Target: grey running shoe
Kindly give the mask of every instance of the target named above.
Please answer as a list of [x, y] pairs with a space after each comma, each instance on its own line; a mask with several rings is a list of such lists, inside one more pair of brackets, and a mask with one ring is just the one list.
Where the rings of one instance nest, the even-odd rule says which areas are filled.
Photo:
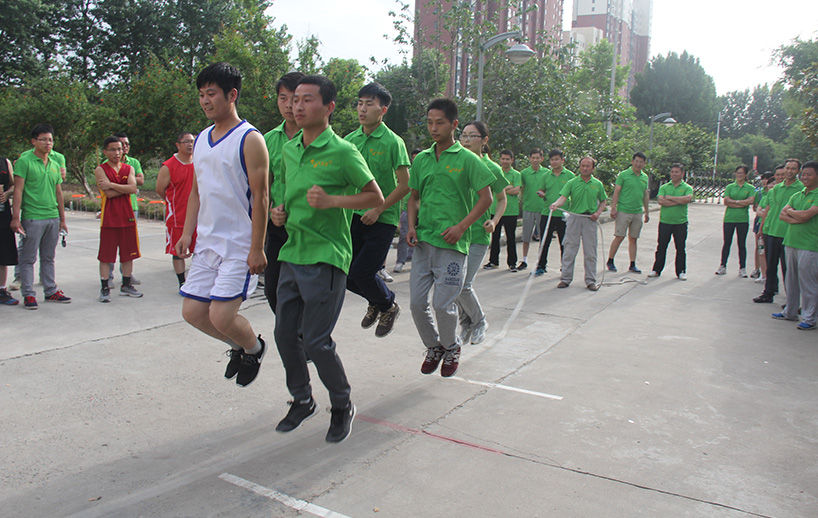
[[110, 289], [110, 288], [105, 287], [107, 288], [101, 288], [100, 290], [99, 301], [103, 303], [106, 303], [111, 302]]
[[132, 285], [122, 285], [120, 288], [120, 296], [127, 296], [137, 298], [143, 297], [143, 294], [135, 289]]

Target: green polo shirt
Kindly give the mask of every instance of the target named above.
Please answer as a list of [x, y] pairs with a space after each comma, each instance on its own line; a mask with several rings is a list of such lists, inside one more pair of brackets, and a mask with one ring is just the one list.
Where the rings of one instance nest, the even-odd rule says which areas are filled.
[[[519, 194], [513, 195], [506, 194], [507, 200], [507, 205], [503, 216], [520, 216]], [[508, 184], [514, 187], [522, 187], [521, 173], [518, 171], [512, 168], [507, 172], [503, 171], [503, 174]]]
[[[486, 232], [482, 224], [491, 219], [491, 215], [496, 209], [496, 197], [493, 196], [492, 205], [489, 210], [482, 214], [473, 225], [469, 228], [469, 239], [470, 243], [482, 245], [489, 245], [491, 240], [491, 234]], [[501, 192], [508, 184], [500, 166], [494, 162], [487, 156], [484, 155], [480, 158], [493, 176], [493, 180], [489, 187], [494, 194]], [[472, 191], [472, 207], [476, 204], [479, 198], [476, 191]]]
[[640, 214], [644, 212], [644, 192], [648, 189], [649, 183], [648, 175], [641, 171], [639, 175], [635, 174], [631, 167], [619, 173], [614, 185], [621, 186], [621, 190], [618, 199], [616, 210], [620, 212], [634, 214]]
[[[363, 156], [376, 180], [385, 198], [396, 188], [397, 184], [396, 170], [400, 167], [410, 165], [409, 157], [403, 140], [382, 122], [369, 136], [365, 133], [362, 126], [346, 136], [345, 140], [354, 144]], [[380, 216], [377, 222], [398, 226], [401, 206], [397, 203], [386, 209]], [[367, 210], [357, 210], [353, 212], [363, 215]]]
[[21, 220], [38, 220], [59, 218], [59, 210], [56, 195], [56, 185], [63, 183], [60, 171], [61, 164], [49, 154], [46, 163], [34, 153], [33, 149], [23, 153], [14, 165], [14, 175], [23, 178], [25, 182], [21, 204]]
[[[665, 206], [660, 206], [660, 222], [667, 224], [680, 224], [688, 222], [688, 203], [683, 205]], [[680, 197], [694, 194], [691, 186], [682, 180], [677, 187], [671, 182], [662, 185], [659, 189], [658, 196], [665, 196]]]
[[[784, 239], [783, 244], [793, 248], [818, 252], [818, 215], [811, 217], [807, 222], [797, 224], [789, 223]], [[818, 206], [818, 189], [807, 191], [805, 188], [792, 196], [786, 205], [790, 206], [796, 210], [807, 210], [814, 206]]]
[[428, 243], [439, 248], [451, 249], [468, 255], [469, 243], [469, 231], [465, 232], [462, 238], [453, 244], [447, 243], [441, 235], [446, 229], [461, 222], [474, 207], [473, 193], [492, 184], [494, 180], [493, 175], [479, 157], [462, 146], [458, 141], [442, 152], [439, 161], [436, 157], [436, 144], [417, 155], [413, 163], [409, 186], [419, 194], [420, 206], [416, 228], [418, 240]]
[[338, 208], [316, 209], [307, 203], [307, 191], [314, 185], [320, 186], [330, 195], [355, 195], [374, 178], [363, 158], [354, 145], [339, 138], [329, 126], [308, 146], [304, 148], [301, 131], [283, 146], [282, 153], [284, 196], [284, 204], [287, 214], [286, 229], [289, 236], [279, 253], [279, 261], [303, 265], [326, 263], [348, 272], [352, 256], [350, 229], [352, 210]]
[[[735, 201], [740, 201], [755, 197], [755, 189], [750, 183], [746, 182], [741, 186], [734, 182], [725, 186], [724, 197], [733, 199]], [[749, 205], [741, 208], [729, 207], [725, 208], [724, 223], [745, 223], [749, 222]]]
[[767, 194], [766, 202], [769, 207], [763, 230], [764, 235], [783, 238], [786, 234], [788, 223], [780, 220], [780, 212], [788, 202], [793, 195], [804, 189], [804, 185], [797, 179], [792, 185], [786, 186], [784, 182], [776, 184]]
[[548, 170], [542, 166], [535, 172], [531, 166], [521, 171], [521, 182], [523, 189], [522, 195], [523, 197], [523, 211], [542, 213], [544, 204], [543, 199], [538, 196], [537, 191], [541, 188], [542, 182], [542, 177]]
[[[571, 180], [577, 176], [573, 172], [565, 168], [563, 168], [560, 174], [556, 176], [550, 168], [543, 176], [541, 189], [545, 192], [544, 205], [542, 214], [547, 216], [550, 210], [550, 205], [554, 203], [559, 198], [562, 188]], [[553, 212], [552, 217], [559, 218], [563, 217], [563, 211], [558, 209]]]
[[568, 198], [570, 205], [570, 211], [579, 214], [588, 214], [596, 212], [600, 202], [607, 200], [607, 195], [602, 182], [595, 177], [591, 176], [587, 182], [580, 176], [576, 176], [565, 184], [559, 194]]
[[264, 138], [268, 152], [269, 158], [269, 173], [270, 199], [271, 207], [275, 207], [284, 202], [284, 188], [281, 180], [282, 164], [282, 151], [283, 147], [290, 139], [284, 130], [285, 122], [282, 122], [280, 125], [265, 134]]
[[[124, 163], [130, 165], [134, 170], [134, 176], [144, 175], [142, 167], [138, 159], [128, 156], [124, 156]], [[133, 192], [130, 196], [131, 206], [136, 213], [138, 210], [137, 194]]]

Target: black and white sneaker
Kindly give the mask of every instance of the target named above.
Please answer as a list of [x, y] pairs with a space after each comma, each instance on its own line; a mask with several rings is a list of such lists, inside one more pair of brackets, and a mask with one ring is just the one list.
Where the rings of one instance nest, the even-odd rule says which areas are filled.
[[308, 402], [299, 402], [293, 401], [289, 402], [290, 408], [285, 418], [280, 421], [276, 427], [276, 431], [284, 433], [294, 430], [300, 426], [304, 421], [317, 414], [319, 406], [312, 397]]
[[327, 442], [338, 443], [346, 439], [351, 432], [352, 424], [356, 410], [354, 405], [350, 402], [347, 406], [341, 409], [331, 409], [331, 421], [329, 429], [325, 438]]
[[240, 364], [241, 364], [242, 349], [236, 349], [230, 348], [224, 354], [230, 358], [228, 363], [224, 374], [225, 378], [229, 380], [234, 378], [238, 373]]
[[258, 339], [261, 344], [261, 351], [255, 354], [247, 354], [244, 350], [240, 351], [241, 357], [236, 379], [236, 383], [240, 386], [245, 387], [252, 383], [256, 378], [264, 355], [266, 351], [266, 344], [259, 334]]

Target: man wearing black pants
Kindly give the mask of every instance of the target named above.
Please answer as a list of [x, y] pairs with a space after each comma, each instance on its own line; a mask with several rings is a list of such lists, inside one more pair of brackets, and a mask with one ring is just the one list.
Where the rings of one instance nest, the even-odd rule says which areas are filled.
[[[496, 268], [499, 264], [501, 230], [505, 232], [507, 241], [507, 263], [510, 271], [516, 272], [517, 257], [516, 246], [516, 229], [519, 216], [519, 196], [521, 189], [521, 174], [512, 168], [514, 157], [513, 152], [509, 150], [503, 150], [500, 155], [500, 165], [504, 176], [509, 185], [504, 188], [507, 202], [505, 211], [492, 235], [489, 260], [488, 264], [484, 265], [485, 270]], [[490, 211], [494, 212], [496, 203], [493, 201]]]
[[[549, 153], [550, 170], [545, 173], [542, 178], [542, 186], [537, 194], [544, 199], [544, 207], [539, 226], [543, 242], [535, 275], [540, 276], [546, 273], [548, 254], [554, 231], [556, 230], [559, 242], [561, 259], [564, 248], [563, 242], [566, 230], [566, 224], [564, 212], [558, 209], [551, 213], [551, 223], [547, 222], [551, 205], [560, 197], [560, 192], [566, 183], [576, 176], [572, 171], [564, 168], [564, 153], [559, 149], [552, 149]], [[544, 228], [548, 223], [548, 229]]]
[[781, 210], [786, 206], [792, 195], [804, 189], [804, 185], [796, 178], [802, 164], [796, 159], [787, 159], [784, 168], [784, 181], [777, 184], [767, 195], [769, 207], [765, 223], [763, 228], [767, 265], [765, 289], [761, 295], [752, 300], [757, 303], [772, 303], [779, 288], [778, 269], [780, 263], [782, 271], [782, 279], [786, 274], [786, 263], [783, 240], [787, 230], [788, 224], [780, 219]]
[[684, 168], [682, 164], [673, 164], [670, 175], [671, 181], [661, 186], [658, 193], [658, 201], [660, 205], [660, 221], [658, 229], [658, 243], [653, 268], [647, 277], [659, 277], [665, 267], [667, 250], [671, 237], [673, 237], [676, 251], [675, 264], [675, 270], [678, 280], [686, 281], [686, 255], [685, 246], [688, 229], [688, 205], [693, 199], [693, 188], [683, 181], [684, 173]]

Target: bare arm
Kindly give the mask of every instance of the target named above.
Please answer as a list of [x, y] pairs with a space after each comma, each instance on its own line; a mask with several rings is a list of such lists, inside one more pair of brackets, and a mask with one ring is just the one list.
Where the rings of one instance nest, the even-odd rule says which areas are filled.
[[361, 218], [362, 222], [366, 225], [370, 225], [375, 223], [383, 212], [405, 197], [409, 192], [408, 181], [409, 183], [409, 170], [407, 166], [400, 166], [396, 171], [397, 186], [385, 199], [381, 205], [366, 211]]
[[788, 205], [782, 209], [780, 217], [781, 220], [791, 224], [800, 224], [808, 222], [812, 218], [818, 215], [818, 206], [813, 206], [805, 210], [797, 210]]
[[505, 190], [502, 190], [496, 194], [497, 203], [494, 217], [484, 223], [483, 227], [487, 233], [492, 233], [499, 223], [504, 213], [507, 206], [507, 199]]
[[611, 204], [611, 217], [615, 219], [618, 212], [617, 210], [618, 202], [619, 197], [621, 192], [621, 185], [616, 185], [615, 188], [614, 193], [612, 197]]
[[58, 209], [60, 225], [60, 230], [67, 232], [67, 226], [65, 216], [64, 198], [60, 183], [55, 186], [56, 201], [58, 205]]
[[198, 191], [198, 186], [196, 176], [194, 175], [190, 194], [188, 200], [184, 227], [182, 235], [176, 243], [174, 250], [176, 256], [182, 258], [186, 258], [192, 255], [188, 250], [192, 241], [192, 237], [197, 227], [198, 213], [200, 205], [200, 201]]
[[650, 219], [649, 214], [649, 199], [650, 193], [647, 187], [644, 191], [643, 195], [644, 223], [648, 223]]
[[268, 219], [269, 195], [269, 187], [268, 183], [269, 173], [269, 156], [263, 136], [256, 130], [246, 136], [244, 151], [244, 159], [247, 171], [249, 188], [253, 199], [252, 214], [252, 227], [250, 251], [248, 255], [247, 262], [251, 274], [260, 274], [264, 272], [267, 262], [264, 252], [264, 242], [266, 235], [266, 227]]
[[26, 234], [21, 224], [21, 205], [25, 182], [24, 178], [18, 176], [14, 176], [14, 192], [12, 205], [12, 220], [9, 227], [15, 232], [24, 235]]
[[521, 187], [519, 186], [518, 186], [509, 185], [504, 188], [506, 195], [512, 196], [517, 195], [519, 195], [521, 191]]
[[406, 239], [408, 245], [414, 247], [417, 241], [416, 225], [419, 206], [419, 194], [417, 190], [412, 189], [411, 192], [410, 197], [407, 203], [408, 229]]
[[165, 194], [170, 181], [170, 174], [169, 169], [166, 165], [161, 166], [157, 176], [156, 186], [156, 190], [157, 194], [161, 197], [166, 200]]
[[601, 214], [605, 209], [606, 205], [606, 201], [602, 200], [604, 201], [599, 202], [599, 204], [597, 210], [592, 214], [591, 215], [591, 220], [593, 221], [597, 221]]

